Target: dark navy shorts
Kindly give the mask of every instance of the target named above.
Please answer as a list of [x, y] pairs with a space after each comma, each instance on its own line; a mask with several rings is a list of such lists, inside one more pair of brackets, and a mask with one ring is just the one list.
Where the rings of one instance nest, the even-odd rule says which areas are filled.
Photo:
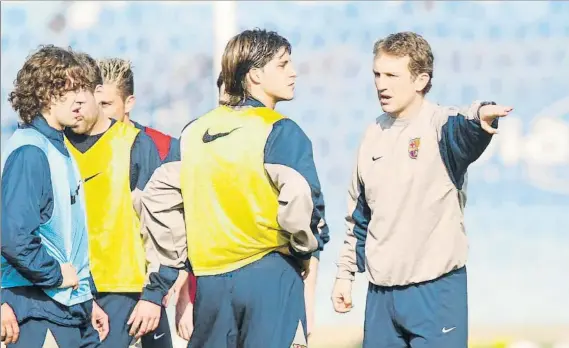
[[46, 343], [46, 347], [52, 347], [54, 339], [58, 347], [68, 348], [73, 347], [80, 347], [83, 336], [88, 327], [65, 326], [53, 323], [44, 319], [37, 319], [31, 318], [19, 323], [20, 331], [18, 341], [14, 344], [7, 345], [8, 348], [42, 348]]
[[432, 281], [401, 287], [382, 287], [370, 283], [367, 296], [364, 330], [364, 348], [408, 348], [466, 348], [468, 339], [467, 273], [465, 266]]
[[189, 348], [244, 348], [273, 347], [277, 348], [306, 347], [306, 318], [304, 296], [304, 284], [297, 263], [290, 257], [272, 252], [260, 260], [234, 271], [219, 275], [197, 277], [197, 293], [194, 308], [194, 330], [188, 345]]

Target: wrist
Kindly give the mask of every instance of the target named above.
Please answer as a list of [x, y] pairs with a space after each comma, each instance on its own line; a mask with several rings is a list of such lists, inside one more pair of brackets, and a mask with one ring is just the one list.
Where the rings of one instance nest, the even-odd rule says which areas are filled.
[[355, 273], [350, 271], [349, 269], [342, 268], [338, 268], [338, 271], [336, 275], [336, 279], [347, 280], [352, 281], [352, 283], [355, 279]]

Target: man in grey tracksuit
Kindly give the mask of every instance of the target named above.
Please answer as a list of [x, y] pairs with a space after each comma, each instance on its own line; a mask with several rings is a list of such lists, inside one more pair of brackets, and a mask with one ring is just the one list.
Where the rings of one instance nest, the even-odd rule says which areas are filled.
[[485, 150], [496, 130], [498, 117], [506, 116], [512, 108], [498, 106], [491, 102], [475, 103], [465, 110], [433, 104], [424, 98], [430, 88], [433, 69], [433, 56], [429, 45], [420, 35], [406, 32], [391, 35], [377, 42], [374, 48], [374, 75], [379, 98], [384, 112], [366, 131], [358, 153], [349, 192], [346, 238], [338, 262], [338, 270], [332, 298], [336, 312], [348, 312], [351, 308], [351, 289], [355, 272], [365, 272], [370, 282], [367, 296], [364, 335], [364, 347], [402, 348], [406, 347], [467, 348], [468, 329], [466, 260], [468, 247], [464, 226], [465, 189], [467, 169]]

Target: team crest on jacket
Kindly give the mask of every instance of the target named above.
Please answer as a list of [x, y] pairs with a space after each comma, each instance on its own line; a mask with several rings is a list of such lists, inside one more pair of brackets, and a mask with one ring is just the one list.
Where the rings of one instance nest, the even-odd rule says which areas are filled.
[[418, 137], [419, 138], [414, 138], [409, 141], [408, 150], [409, 155], [411, 159], [416, 159], [418, 156], [420, 145], [420, 138]]

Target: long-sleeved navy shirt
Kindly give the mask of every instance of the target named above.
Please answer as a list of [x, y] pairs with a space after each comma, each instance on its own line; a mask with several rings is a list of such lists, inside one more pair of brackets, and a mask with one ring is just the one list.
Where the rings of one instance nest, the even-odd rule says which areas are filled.
[[[2, 179], [2, 200], [1, 204], [2, 224], [1, 234], [2, 238], [1, 252], [3, 257], [25, 277], [37, 286], [29, 287], [21, 287], [2, 289], [2, 303], [8, 303], [13, 309], [20, 322], [30, 317], [47, 319], [65, 325], [79, 325], [90, 318], [91, 302], [66, 307], [52, 300], [40, 288], [51, 288], [60, 286], [63, 280], [60, 265], [48, 252], [36, 232], [41, 224], [46, 223], [50, 218], [53, 211], [53, 191], [49, 163], [47, 157], [43, 151], [32, 145], [25, 145], [12, 152], [7, 158], [3, 168]], [[50, 127], [42, 116], [38, 116], [28, 125], [20, 126], [24, 128], [33, 128], [45, 136], [64, 156], [70, 156], [64, 144], [63, 132]], [[92, 290], [96, 291], [91, 279]]]

